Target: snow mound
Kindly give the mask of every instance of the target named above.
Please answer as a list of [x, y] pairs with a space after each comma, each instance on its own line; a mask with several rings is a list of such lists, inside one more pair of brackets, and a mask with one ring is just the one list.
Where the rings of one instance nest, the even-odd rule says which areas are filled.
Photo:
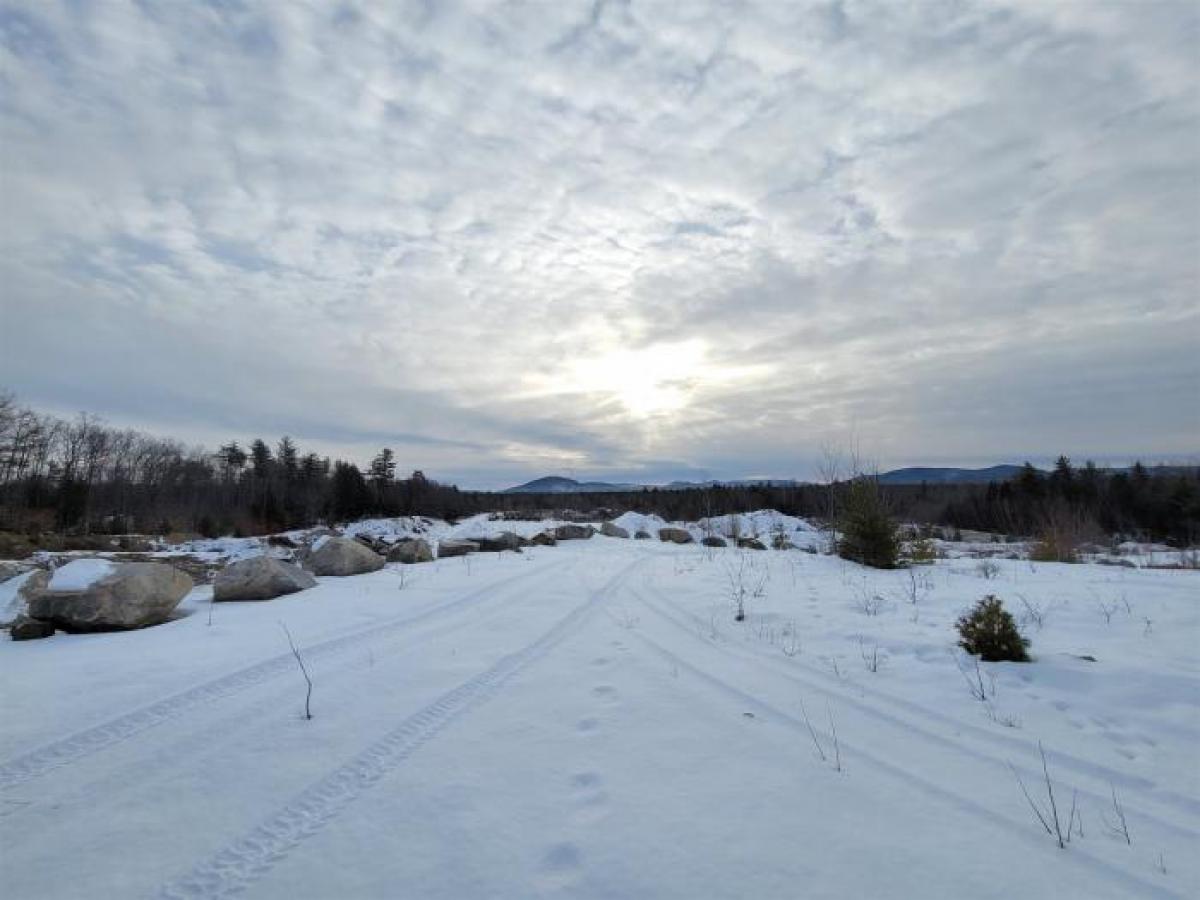
[[71, 561], [55, 570], [48, 585], [48, 590], [61, 591], [82, 591], [111, 574], [116, 566], [111, 560], [90, 558]]
[[614, 525], [626, 529], [632, 535], [640, 530], [645, 531], [653, 536], [657, 536], [658, 530], [668, 524], [665, 520], [655, 514], [645, 514], [634, 512], [627, 512], [612, 520]]

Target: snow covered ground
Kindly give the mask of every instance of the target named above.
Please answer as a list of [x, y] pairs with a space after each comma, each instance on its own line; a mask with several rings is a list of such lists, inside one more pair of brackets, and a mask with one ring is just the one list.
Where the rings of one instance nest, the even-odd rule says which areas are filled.
[[[211, 588], [196, 587], [175, 622], [142, 631], [0, 643], [0, 856], [5, 897], [519, 898], [1072, 897], [1186, 897], [1200, 894], [1200, 769], [1196, 761], [1200, 724], [1200, 572], [954, 558], [909, 571], [876, 572], [816, 553], [705, 548], [599, 537], [516, 553], [483, 554], [339, 579], [266, 603], [210, 605]], [[1001, 596], [1032, 640], [1033, 663], [974, 666], [955, 652], [955, 617], [987, 592]], [[539, 531], [544, 524], [476, 520], [461, 524], [364, 522], [357, 528], [383, 537], [420, 526], [434, 540], [500, 530]], [[1017, 781], [1049, 812], [1038, 742], [1042, 742], [1063, 828], [1073, 803], [1080, 826], [1065, 851], [1041, 828]], [[303, 719], [304, 684], [280, 624], [287, 624], [315, 681], [312, 721]], [[783, 521], [789, 540], [819, 548], [820, 536], [803, 522]], [[237, 557], [262, 548], [247, 540], [194, 551]], [[1113, 792], [1126, 816], [1130, 842], [1118, 834]], [[746, 596], [747, 621], [733, 621], [733, 596]], [[779, 518], [764, 513], [759, 533], [770, 533]]]

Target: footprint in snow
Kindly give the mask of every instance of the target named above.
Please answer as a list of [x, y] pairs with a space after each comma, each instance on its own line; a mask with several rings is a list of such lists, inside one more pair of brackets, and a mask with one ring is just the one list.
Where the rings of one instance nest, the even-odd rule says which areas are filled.
[[616, 688], [610, 685], [602, 684], [592, 688], [592, 694], [599, 698], [605, 699], [611, 702], [616, 702], [618, 697], [618, 692]]
[[544, 853], [539, 866], [539, 880], [545, 888], [561, 888], [569, 885], [577, 879], [582, 863], [582, 854], [577, 846], [567, 841], [550, 847]]
[[579, 720], [576, 727], [580, 733], [590, 733], [594, 732], [600, 727], [600, 723], [599, 719], [589, 717]]
[[574, 774], [570, 780], [577, 808], [571, 816], [577, 824], [590, 824], [608, 816], [608, 793], [603, 787], [603, 777], [598, 773], [589, 771]]

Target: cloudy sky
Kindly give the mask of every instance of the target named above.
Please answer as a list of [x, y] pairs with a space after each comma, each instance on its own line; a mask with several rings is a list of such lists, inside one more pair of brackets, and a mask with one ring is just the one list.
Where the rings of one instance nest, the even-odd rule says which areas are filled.
[[997, 0], [993, 2], [680, 2], [148, 3], [36, 1], [0, 4], [0, 384], [44, 411], [95, 411], [111, 422], [208, 443], [292, 434], [305, 446], [364, 460], [385, 443], [407, 467], [470, 486], [500, 486], [544, 474], [646, 479], [809, 475], [823, 442], [854, 439], [881, 464], [985, 464], [1057, 455], [1176, 457], [1200, 452], [1200, 6], [1190, 0]]

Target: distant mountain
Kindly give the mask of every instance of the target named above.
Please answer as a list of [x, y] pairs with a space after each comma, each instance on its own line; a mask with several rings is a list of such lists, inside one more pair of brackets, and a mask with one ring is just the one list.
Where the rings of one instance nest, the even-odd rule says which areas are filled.
[[642, 490], [642, 485], [608, 483], [604, 482], [580, 482], [571, 478], [556, 476], [548, 476], [531, 481], [521, 485], [505, 489], [502, 493], [568, 494], [573, 493], [622, 492]]
[[679, 490], [698, 489], [716, 486], [768, 485], [774, 487], [795, 486], [798, 482], [792, 480], [770, 479], [749, 479], [726, 481], [691, 482], [683, 481], [674, 481], [664, 485], [653, 485], [622, 483], [594, 482], [580, 482], [571, 478], [556, 476], [548, 476], [506, 489], [500, 493], [530, 493], [553, 494], [622, 492], [637, 491], [653, 488], [664, 490]]
[[[792, 487], [803, 483], [792, 479], [745, 479], [720, 481], [716, 480], [700, 482], [674, 481], [664, 485], [651, 485], [589, 481], [583, 482], [560, 476], [548, 476], [506, 489], [500, 493], [553, 494], [629, 492], [655, 487], [661, 490], [678, 490], [701, 489], [716, 486], [742, 486], [765, 485], [772, 487]], [[883, 473], [878, 477], [881, 483], [894, 485], [937, 484], [985, 484], [991, 481], [1003, 481], [1017, 476], [1023, 467], [1015, 465], [999, 465], [980, 469], [921, 467], [903, 468]]]
[[767, 479], [712, 480], [703, 482], [673, 481], [662, 486], [663, 489], [676, 490], [683, 490], [721, 486], [727, 487], [748, 486], [793, 487], [800, 483], [793, 479]]
[[950, 484], [954, 483], [975, 484], [1004, 481], [1016, 477], [1023, 467], [1016, 465], [998, 465], [980, 469], [921, 467], [902, 468], [883, 473], [878, 477], [881, 484], [906, 485], [925, 483], [934, 484]]

